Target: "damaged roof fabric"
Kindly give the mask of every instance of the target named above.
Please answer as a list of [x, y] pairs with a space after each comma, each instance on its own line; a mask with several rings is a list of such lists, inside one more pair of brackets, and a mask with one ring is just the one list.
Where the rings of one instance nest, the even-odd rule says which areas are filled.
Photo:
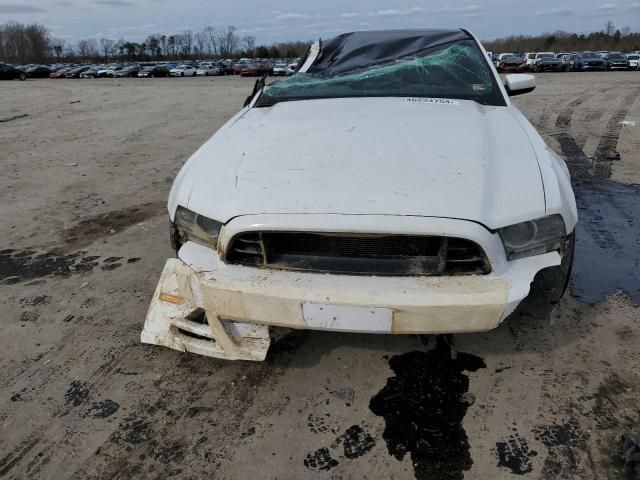
[[471, 39], [470, 35], [461, 30], [391, 30], [387, 31], [371, 31], [346, 33], [329, 40], [322, 45], [322, 50], [318, 58], [310, 68], [307, 73], [330, 76], [362, 69], [376, 65], [387, 64], [407, 57], [418, 56], [427, 51], [458, 40]]

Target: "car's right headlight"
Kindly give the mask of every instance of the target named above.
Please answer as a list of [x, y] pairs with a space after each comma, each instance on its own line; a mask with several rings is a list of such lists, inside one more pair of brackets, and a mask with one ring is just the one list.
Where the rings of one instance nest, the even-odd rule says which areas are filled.
[[192, 241], [215, 249], [217, 248], [218, 238], [222, 223], [191, 211], [186, 208], [179, 206], [176, 211], [172, 231], [172, 245], [176, 251], [179, 250], [180, 246], [188, 241]]
[[502, 228], [498, 231], [503, 243], [506, 255], [508, 260], [512, 260], [542, 254], [560, 249], [566, 238], [566, 228], [561, 215], [553, 215], [535, 220], [523, 222]]

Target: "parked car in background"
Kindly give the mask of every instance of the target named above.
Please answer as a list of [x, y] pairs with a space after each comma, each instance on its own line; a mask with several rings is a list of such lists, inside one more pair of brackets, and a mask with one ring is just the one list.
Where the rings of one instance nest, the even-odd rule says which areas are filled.
[[529, 52], [525, 53], [525, 64], [526, 62], [527, 69], [531, 70], [533, 64], [535, 60], [536, 54], [535, 52]]
[[508, 56], [503, 56], [500, 61], [497, 68], [499, 73], [523, 73], [527, 71], [527, 66], [524, 58], [516, 55], [512, 54]]
[[75, 67], [65, 67], [60, 69], [59, 69], [50, 73], [49, 78], [54, 79], [61, 78], [65, 78], [66, 73]]
[[240, 75], [242, 71], [243, 70], [249, 66], [250, 65], [244, 62], [239, 62], [234, 64], [233, 65], [233, 73], [236, 75]]
[[27, 70], [26, 72], [29, 78], [49, 78], [49, 76], [53, 70], [46, 66], [34, 66]]
[[64, 78], [72, 79], [75, 78], [79, 78], [81, 74], [90, 68], [89, 66], [78, 66], [80, 67], [73, 68], [69, 70], [64, 74]]
[[629, 64], [630, 70], [640, 70], [640, 64], [639, 66], [640, 59], [640, 55], [638, 54], [629, 54], [628, 53], [627, 58], [629, 60]]
[[0, 80], [4, 80], [19, 79], [20, 81], [24, 81], [28, 78], [28, 74], [21, 70], [6, 64], [0, 64]]
[[630, 70], [630, 63], [627, 57], [621, 53], [615, 52], [611, 52], [602, 58], [606, 61], [608, 70]]
[[98, 76], [101, 77], [106, 77], [110, 78], [114, 77], [115, 72], [116, 72], [125, 68], [125, 65], [117, 64], [112, 64], [98, 70]]
[[531, 71], [538, 71], [537, 68], [538, 63], [542, 60], [542, 59], [547, 58], [555, 59], [555, 54], [552, 52], [537, 52], [539, 53], [535, 53], [535, 56], [532, 63], [528, 66]]
[[218, 62], [218, 67], [220, 70], [220, 74], [223, 75], [233, 75], [234, 73], [234, 67], [232, 63], [228, 62], [224, 61], [226, 62]]
[[286, 76], [287, 74], [287, 65], [284, 63], [276, 63], [273, 68], [272, 76]]
[[170, 70], [170, 76], [175, 77], [196, 76], [196, 69], [193, 65], [187, 64], [181, 64]]
[[263, 63], [256, 64], [250, 65], [241, 70], [240, 75], [244, 77], [268, 75], [271, 75], [273, 71], [272, 67], [269, 64]]
[[579, 54], [564, 54], [560, 59], [560, 60], [562, 64], [562, 71], [568, 72], [569, 71], [573, 71], [575, 63], [578, 58]]
[[536, 60], [534, 67], [534, 71], [539, 72], [544, 72], [553, 71], [557, 72], [562, 71], [563, 66], [561, 60], [554, 57], [543, 57]]
[[90, 67], [90, 68], [86, 70], [80, 74], [79, 78], [85, 79], [90, 78], [98, 78], [98, 73], [99, 69], [96, 67]]
[[220, 70], [217, 65], [209, 62], [203, 62], [198, 65], [196, 71], [196, 75], [201, 76], [212, 76], [220, 74]]
[[574, 71], [605, 71], [607, 68], [606, 62], [599, 53], [593, 52], [582, 52], [578, 57], [574, 64]]
[[130, 65], [114, 72], [114, 77], [118, 78], [133, 77], [137, 77], [138, 73], [141, 69], [142, 68], [138, 65], [133, 64], [135, 65]]
[[146, 66], [141, 68], [138, 72], [137, 76], [142, 78], [147, 77], [152, 77], [150, 78], [159, 77], [169, 77], [169, 69], [164, 65], [153, 65], [151, 66]]
[[298, 60], [287, 65], [287, 75], [293, 75], [295, 72], [298, 66], [299, 62], [299, 60]]

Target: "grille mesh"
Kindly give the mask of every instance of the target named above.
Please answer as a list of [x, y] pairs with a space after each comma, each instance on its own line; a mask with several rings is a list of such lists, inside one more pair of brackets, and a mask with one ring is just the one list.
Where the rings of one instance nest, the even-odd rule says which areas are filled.
[[409, 276], [486, 274], [492, 270], [482, 249], [475, 243], [464, 239], [434, 236], [322, 233], [276, 232], [248, 232], [237, 235], [231, 242], [224, 260], [228, 263], [277, 269], [344, 274], [353, 274]]

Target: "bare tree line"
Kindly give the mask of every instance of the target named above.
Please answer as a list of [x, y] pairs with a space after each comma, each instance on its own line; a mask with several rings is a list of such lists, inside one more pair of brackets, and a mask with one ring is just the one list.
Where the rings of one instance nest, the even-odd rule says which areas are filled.
[[37, 24], [23, 25], [16, 22], [10, 22], [0, 26], [0, 61], [4, 61], [10, 63], [33, 63], [44, 62], [47, 58], [49, 47], [49, 35], [47, 29], [43, 26]]
[[483, 42], [486, 50], [496, 52], [528, 52], [551, 51], [557, 52], [590, 51], [610, 51], [631, 52], [640, 50], [640, 33], [630, 31], [629, 26], [618, 30], [612, 22], [608, 21], [602, 31], [585, 34], [572, 33], [561, 31], [535, 36], [511, 36], [490, 41]]
[[24, 25], [14, 22], [0, 25], [0, 62], [15, 63], [44, 63], [48, 61], [73, 61], [86, 62], [124, 60], [181, 60], [205, 58], [234, 58], [245, 57], [268, 58], [297, 57], [303, 54], [310, 42], [283, 42], [269, 46], [261, 45], [256, 47], [256, 38], [252, 36], [240, 36], [236, 27], [230, 25], [221, 31], [209, 26], [198, 32], [188, 30], [174, 34], [151, 34], [143, 42], [136, 42], [124, 39], [96, 38], [82, 39], [74, 43], [52, 37], [46, 27], [38, 24]]
[[[256, 38], [252, 36], [240, 36], [236, 27], [232, 26], [219, 30], [209, 26], [198, 32], [188, 30], [174, 34], [150, 34], [142, 43], [123, 39], [95, 38], [84, 39], [71, 43], [52, 37], [46, 27], [38, 24], [23, 25], [14, 21], [0, 25], [0, 62], [22, 64], [60, 61], [86, 62], [132, 60], [136, 61], [155, 60], [183, 60], [205, 58], [237, 58], [241, 57], [270, 58], [291, 58], [301, 56], [310, 42], [283, 42], [270, 45], [256, 45]], [[497, 52], [564, 51], [602, 50], [627, 52], [640, 50], [640, 33], [634, 33], [627, 27], [618, 30], [610, 20], [602, 31], [585, 34], [570, 33], [562, 31], [535, 36], [512, 36], [484, 42], [486, 49]]]

